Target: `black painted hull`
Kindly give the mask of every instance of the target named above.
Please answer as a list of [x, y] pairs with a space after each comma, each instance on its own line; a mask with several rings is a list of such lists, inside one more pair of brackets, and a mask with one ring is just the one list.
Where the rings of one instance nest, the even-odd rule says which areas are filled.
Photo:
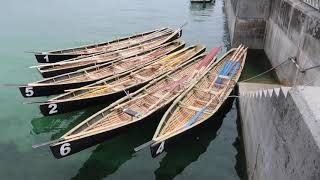
[[[39, 107], [41, 112], [44, 116], [48, 116], [65, 113], [77, 110], [96, 105], [114, 101], [119, 99], [125, 96], [126, 95], [124, 91], [120, 92], [103, 96], [94, 97], [90, 98], [76, 100], [68, 101], [63, 101], [51, 103], [41, 104]], [[137, 86], [129, 89], [130, 92], [136, 91], [138, 89], [144, 86], [146, 83]], [[54, 111], [52, 111], [52, 104], [55, 104], [56, 107]]]
[[232, 101], [233, 103], [234, 98], [228, 98], [222, 105], [216, 113], [205, 121], [200, 124], [177, 135], [165, 140], [164, 143], [160, 149], [161, 143], [154, 144], [150, 146], [150, 148], [151, 156], [154, 158], [161, 154], [164, 150], [165, 151], [169, 150], [171, 146], [176, 145], [178, 145], [179, 141], [184, 141], [184, 139], [188, 139], [187, 136], [191, 136], [196, 132], [201, 132], [202, 129], [206, 128], [207, 125], [215, 122], [214, 121], [217, 117], [219, 118], [226, 113], [228, 113], [224, 110], [229, 109], [228, 107], [232, 106]]
[[[66, 142], [62, 144], [59, 144], [54, 146], [50, 146], [50, 149], [55, 158], [59, 159], [73, 154], [98, 144], [106, 141], [121, 134], [125, 133], [129, 130], [135, 127], [139, 127], [143, 125], [146, 120], [150, 120], [155, 119], [160, 120], [160, 118], [157, 119], [156, 117], [163, 114], [165, 111], [171, 104], [171, 103], [161, 108], [157, 111], [145, 118], [141, 120], [115, 129], [97, 134], [79, 139], [71, 141]], [[70, 152], [69, 153], [65, 155], [61, 155], [60, 151], [63, 145], [69, 145], [66, 147], [70, 148]]]
[[44, 78], [48, 78], [64, 74], [69, 73], [85, 68], [95, 65], [95, 63], [91, 63], [93, 64], [89, 64], [75, 67], [62, 69], [47, 71], [40, 72], [41, 74]]
[[[19, 89], [22, 95], [27, 98], [31, 97], [35, 97], [46, 96], [64, 93], [65, 91], [63, 90], [78, 88], [88, 85], [97, 81], [101, 79], [98, 79], [98, 80], [82, 82], [80, 83], [75, 83], [56, 85], [37, 86], [23, 86], [19, 87]], [[29, 92], [33, 91], [32, 92], [32, 93]]]
[[35, 54], [35, 56], [37, 60], [38, 63], [53, 63], [61, 61], [70, 59], [78, 57], [82, 55], [89, 55], [87, 54], [74, 54], [70, 55], [66, 54]]
[[[49, 54], [36, 53], [35, 56], [38, 62], [41, 63], [52, 63], [61, 61], [66, 60], [73, 58], [80, 57], [78, 56], [85, 55], [91, 55], [89, 54], [57, 54], [53, 54], [47, 53]], [[181, 28], [180, 32], [173, 36], [165, 42], [167, 42], [172, 41], [180, 37], [181, 37], [182, 33], [182, 29]], [[128, 48], [129, 47], [125, 47], [118, 49], [112, 51], [114, 51], [124, 49]], [[100, 52], [96, 52], [94, 53], [98, 53]], [[131, 47], [133, 46], [128, 46]], [[112, 52], [111, 50], [110, 52]]]

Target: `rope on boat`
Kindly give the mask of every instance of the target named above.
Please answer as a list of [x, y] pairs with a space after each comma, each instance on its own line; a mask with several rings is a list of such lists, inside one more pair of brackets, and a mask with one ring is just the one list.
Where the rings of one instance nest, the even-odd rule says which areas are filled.
[[257, 75], [247, 79], [240, 81], [241, 82], [246, 82], [259, 77], [273, 70], [278, 68], [282, 65], [289, 61], [290, 60], [292, 59], [289, 58], [287, 59], [278, 65], [269, 69], [268, 70], [261, 73]]
[[[315, 69], [316, 68], [320, 68], [320, 65], [313, 66], [308, 68], [303, 68], [298, 65], [295, 57], [290, 57], [284, 61], [276, 66], [269, 69], [268, 70], [261, 73], [257, 75], [247, 79], [240, 81], [238, 82], [246, 82], [259, 77], [273, 70], [278, 68], [287, 62], [290, 61], [294, 64], [295, 64], [297, 68], [297, 72], [304, 73], [309, 70]], [[306, 85], [308, 85], [315, 81], [318, 78], [316, 78], [311, 81], [305, 84]]]

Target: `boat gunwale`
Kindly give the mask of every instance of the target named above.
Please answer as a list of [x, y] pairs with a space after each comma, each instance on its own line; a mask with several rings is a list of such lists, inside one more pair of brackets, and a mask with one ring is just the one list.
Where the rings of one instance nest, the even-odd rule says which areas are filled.
[[[93, 82], [97, 81], [98, 82], [109, 78], [109, 80], [113, 79], [114, 76], [116, 77], [114, 78], [119, 77], [119, 76], [111, 75], [111, 76], [99, 79], [87, 80], [85, 82], [85, 80], [73, 82], [65, 83], [54, 84], [50, 83], [40, 83], [47, 80], [53, 79], [57, 77], [68, 76], [71, 74], [73, 74], [82, 73], [82, 74], [86, 73], [85, 71], [87, 68], [84, 69], [80, 71], [77, 71], [60, 75], [54, 77], [46, 78], [42, 80], [31, 83], [28, 83], [27, 86], [23, 86], [26, 87], [54, 87], [68, 85], [72, 84], [87, 83]], [[187, 59], [191, 59], [196, 56], [202, 51], [205, 50], [205, 46], [201, 44], [195, 44], [197, 45], [190, 46], [177, 51], [170, 54], [168, 55], [173, 55], [176, 53], [182, 53], [184, 49], [184, 51], [186, 51], [192, 48], [197, 48], [201, 46], [201, 48], [193, 55], [189, 58]], [[143, 69], [143, 68], [133, 72], [131, 70], [132, 75], [136, 74], [138, 71]], [[158, 61], [150, 64], [149, 65], [155, 64], [156, 63], [160, 61]], [[164, 58], [168, 58], [166, 57], [161, 57], [161, 59]], [[119, 75], [121, 73], [117, 74]], [[131, 75], [130, 73], [129, 77]], [[90, 66], [89, 68], [91, 68]], [[170, 69], [169, 70], [170, 72]]]
[[[79, 66], [64, 67], [63, 65], [57, 69], [52, 69], [55, 65], [58, 66], [62, 63], [67, 64], [86, 62], [89, 64], [79, 65], [84, 66], [90, 64], [94, 64], [97, 63], [96, 65], [92, 65], [94, 66], [105, 63], [110, 62], [114, 62], [138, 56], [148, 51], [151, 51], [156, 49], [160, 46], [169, 43], [171, 43], [166, 41], [171, 37], [171, 36], [176, 34], [177, 33], [169, 35], [164, 35], [150, 39], [148, 41], [136, 46], [130, 47], [126, 49], [120, 49], [115, 51], [107, 52], [103, 52], [95, 53], [66, 60], [57, 62], [55, 63], [49, 63], [40, 67], [37, 67], [37, 70], [41, 73], [55, 72], [56, 71], [68, 69], [77, 67]], [[122, 57], [117, 56], [109, 59], [107, 58], [101, 61], [107, 61], [105, 62], [99, 62], [99, 60], [95, 60], [89, 59], [102, 55], [114, 55], [120, 52], [117, 51], [124, 52], [128, 50], [128, 49], [147, 46], [149, 45], [153, 45], [154, 44], [159, 44], [154, 47], [145, 51], [140, 52], [136, 52], [136, 54], [127, 56], [128, 57]], [[177, 40], [179, 40], [180, 36], [179, 38], [171, 42], [173, 42]], [[42, 69], [46, 67], [49, 67], [45, 69]], [[163, 37], [168, 36], [165, 38]]]
[[[196, 126], [197, 126], [206, 121], [216, 113], [222, 105], [227, 97], [232, 91], [236, 85], [237, 83], [234, 84], [232, 88], [229, 87], [224, 96], [222, 101], [218, 104], [216, 106], [210, 113], [211, 113], [211, 115], [204, 119], [195, 122], [191, 125], [185, 128], [182, 128], [172, 133], [165, 135], [158, 136], [162, 129], [162, 127], [167, 120], [167, 118], [170, 118], [170, 113], [173, 113], [179, 104], [180, 101], [186, 97], [186, 96], [210, 71], [214, 69], [215, 65], [216, 65], [222, 61], [231, 53], [237, 50], [236, 48], [232, 48], [232, 49], [225, 53], [216, 63], [216, 64], [209, 68], [207, 72], [203, 74], [203, 75], [198, 81], [193, 84], [183, 93], [175, 100], [165, 113], [160, 121], [160, 122], [156, 130], [152, 139], [153, 143], [152, 142], [151, 146], [155, 146], [177, 135], [189, 130]], [[243, 69], [247, 54], [247, 52], [245, 52], [242, 57], [241, 68], [241, 70], [237, 72], [236, 83], [240, 77], [241, 73]]]
[[[96, 79], [94, 80], [89, 80], [85, 81], [85, 80], [69, 83], [66, 83], [52, 84], [52, 82], [46, 83], [41, 83], [47, 81], [51, 79], [57, 78], [65, 76], [68, 76], [72, 74], [82, 73], [83, 74], [87, 72], [85, 72], [88, 68], [90, 71], [90, 69], [94, 67], [87, 67], [87, 68], [81, 69], [74, 72], [67, 73], [59, 75], [53, 77], [45, 78], [41, 80], [30, 83], [27, 84], [27, 87], [37, 87], [54, 86], [61, 86], [71, 84], [75, 84], [88, 82], [97, 81]], [[165, 41], [164, 39], [163, 43], [169, 42], [167, 41], [171, 42], [170, 39], [181, 32], [182, 29], [179, 29], [175, 31], [177, 32], [172, 33]], [[98, 81], [104, 79], [103, 77], [102, 79], [98, 79]], [[70, 78], [65, 78], [68, 79]], [[105, 78], [107, 78], [106, 76]]]
[[[62, 138], [68, 137], [71, 134], [85, 124], [94, 118], [102, 114], [106, 114], [110, 111], [114, 110], [115, 107], [122, 103], [129, 100], [134, 96], [144, 91], [148, 88], [152, 86], [156, 83], [159, 82], [164, 79], [169, 78], [168, 75], [175, 73], [180, 69], [197, 62], [207, 54], [201, 54], [189, 60], [185, 63], [164, 74], [150, 82], [146, 85], [128, 96], [126, 96], [116, 101], [105, 108], [97, 112], [86, 119], [70, 130], [61, 137]], [[88, 131], [82, 135], [63, 140], [56, 143], [49, 145], [52, 146], [56, 146], [61, 144], [90, 136], [96, 134], [104, 133], [104, 132], [119, 128], [120, 127], [126, 126], [133, 123], [138, 122], [142, 120], [163, 107], [167, 105], [180, 95], [181, 95], [181, 93], [177, 93], [176, 95], [171, 97], [164, 103], [160, 106], [148, 112], [141, 117], [140, 117], [129, 122], [124, 122], [125, 124], [122, 123], [116, 126], [113, 126], [111, 129], [105, 128], [95, 132], [93, 131]], [[188, 87], [193, 84], [191, 82], [188, 86]], [[187, 89], [189, 88], [185, 88], [183, 91]], [[216, 60], [216, 56], [214, 59]], [[103, 115], [102, 118], [104, 117]]]
[[[71, 65], [74, 61], [77, 61], [74, 63], [88, 62], [88, 64], [78, 65], [81, 66], [85, 66], [89, 64], [94, 64], [96, 65], [91, 65], [90, 67], [78, 69], [80, 70], [89, 69], [97, 67], [100, 65], [108, 63], [113, 63], [125, 60], [136, 57], [140, 56], [145, 55], [160, 48], [170, 45], [173, 43], [179, 43], [180, 39], [176, 39], [176, 40], [170, 42], [164, 43], [160, 41], [154, 42], [152, 43], [157, 43], [159, 44], [145, 51], [139, 52], [136, 53], [136, 54], [125, 57], [117, 57], [111, 58], [107, 60], [102, 60], [106, 62], [98, 62], [95, 60], [76, 60], [70, 62]], [[63, 67], [56, 69], [48, 69], [42, 70], [40, 66], [40, 68], [37, 68], [40, 73], [45, 73], [58, 71], [72, 68], [79, 67], [77, 66], [72, 66], [70, 67], [66, 66], [68, 67]], [[116, 53], [118, 52], [110, 52], [110, 55]], [[106, 54], [108, 54], [107, 52]], [[100, 53], [99, 55], [101, 55]], [[90, 58], [89, 56], [88, 58]]]
[[[58, 102], [56, 103], [62, 102], [66, 102], [79, 100], [88, 99], [104, 96], [113, 94], [121, 92], [134, 87], [145, 83], [152, 80], [153, 79], [141, 82], [140, 82], [117, 91], [107, 93], [96, 96], [89, 97], [85, 97], [77, 99], [57, 100], [60, 99], [62, 97], [67, 96], [70, 94], [71, 94], [77, 91], [74, 91], [68, 92], [57, 96], [53, 98], [48, 100], [48, 102], [41, 104], [50, 104], [54, 102]], [[114, 79], [120, 78], [131, 75], [131, 74], [136, 72], [139, 71], [140, 68], [145, 66], [147, 64], [145, 64], [140, 65], [140, 66], [125, 72], [120, 73], [114, 76], [108, 77], [103, 79], [96, 82], [82, 87], [92, 87], [99, 84], [110, 81]], [[163, 58], [165, 57], [163, 56], [169, 55], [178, 51], [179, 51], [179, 49], [184, 47], [185, 45], [186, 44], [182, 41], [179, 41], [181, 44], [172, 50], [160, 57], [155, 59], [149, 63], [148, 62], [148, 66], [156, 62], [156, 60]]]
[[[107, 44], [113, 43], [119, 41], [126, 40], [134, 36], [140, 36], [150, 34], [159, 31], [159, 32], [164, 30], [166, 29], [174, 31], [173, 30], [173, 29], [169, 27], [165, 27], [161, 28], [158, 28], [153, 30], [135, 34], [131, 35], [128, 35], [124, 37], [117, 38], [113, 40], [102, 42], [94, 43], [83, 45], [76, 47], [74, 47], [63, 49], [52, 50], [47, 52], [45, 51], [34, 53], [36, 55], [76, 55], [80, 54], [80, 57], [82, 53], [74, 54], [76, 53], [63, 53], [63, 51], [74, 50], [82, 50], [89, 47], [92, 48], [103, 46]], [[86, 55], [90, 55], [94, 54], [95, 53], [90, 53]], [[85, 55], [87, 54], [83, 54]]]

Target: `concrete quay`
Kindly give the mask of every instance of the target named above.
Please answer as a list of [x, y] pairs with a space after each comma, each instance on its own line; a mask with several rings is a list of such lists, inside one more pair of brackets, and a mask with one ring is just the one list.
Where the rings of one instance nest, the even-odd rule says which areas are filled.
[[239, 105], [247, 166], [248, 178], [251, 180], [265, 180], [269, 179], [294, 180], [298, 179], [309, 180], [316, 180], [320, 179], [320, 99], [313, 97], [320, 91], [320, 87], [300, 86], [292, 88], [275, 85], [252, 83], [239, 83]]
[[298, 65], [302, 69], [298, 69], [296, 65], [289, 61], [275, 70], [281, 83], [290, 86], [297, 84], [300, 85], [320, 85], [320, 68], [316, 68], [303, 73], [299, 71], [301, 70], [320, 65], [320, 11], [299, 0], [225, 0], [225, 10], [227, 15], [228, 25], [232, 46], [237, 46], [242, 43], [248, 46], [252, 49], [263, 49], [270, 60], [272, 66], [276, 66], [290, 57], [296, 57]]

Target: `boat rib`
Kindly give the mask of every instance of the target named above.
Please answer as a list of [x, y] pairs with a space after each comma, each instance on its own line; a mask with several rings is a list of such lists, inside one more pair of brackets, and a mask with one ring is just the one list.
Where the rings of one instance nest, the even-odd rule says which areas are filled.
[[[152, 64], [144, 67], [139, 70], [131, 72], [130, 74], [125, 74], [118, 78], [116, 77], [111, 79], [107, 79], [88, 86], [83, 88], [79, 88], [78, 90], [74, 91], [76, 96], [70, 98], [73, 99], [89, 98], [93, 96], [99, 96], [113, 93], [126, 90], [131, 87], [143, 83], [145, 83], [165, 73], [183, 63], [200, 54], [204, 51], [205, 47], [202, 45], [195, 45], [197, 46], [192, 46], [178, 51], [160, 59]], [[68, 96], [63, 96], [69, 99], [71, 94], [72, 93], [68, 93]], [[53, 100], [59, 100], [63, 99], [61, 95], [59, 98]]]
[[202, 78], [187, 90], [180, 96], [177, 99], [166, 112], [161, 120], [153, 137], [153, 143], [151, 147], [158, 145], [162, 142], [184, 132], [205, 121], [215, 113], [229, 96], [240, 76], [245, 62], [247, 48], [241, 45], [237, 49], [233, 49], [228, 52], [218, 61], [216, 65], [211, 68], [204, 74]]
[[156, 36], [157, 36], [174, 32], [173, 31], [173, 30], [169, 28], [160, 28], [162, 29], [158, 29], [151, 31], [135, 35], [123, 38], [118, 39], [108, 42], [96, 44], [81, 46], [81, 47], [66, 49], [50, 51], [51, 52], [44, 52], [41, 54], [80, 54], [82, 55], [95, 53], [100, 52], [104, 52], [111, 51], [127, 47], [131, 45], [138, 44]]
[[110, 62], [114, 62], [149, 52], [156, 49], [164, 43], [168, 41], [172, 34], [166, 34], [152, 39], [151, 39], [140, 45], [112, 52], [106, 53], [102, 53], [85, 56], [83, 56], [76, 58], [58, 62], [56, 63], [52, 63], [44, 65], [35, 66], [41, 74], [45, 77], [49, 77], [70, 72], [87, 67], [105, 63]]
[[204, 68], [198, 68], [201, 66], [205, 56], [204, 55], [200, 55], [183, 64], [172, 71], [163, 75], [136, 92], [129, 95], [115, 102], [109, 106], [93, 115], [62, 136], [62, 141], [60, 142], [54, 143], [50, 146], [55, 156], [59, 158], [66, 155], [57, 155], [55, 151], [67, 143], [70, 148], [79, 148], [77, 149], [73, 149], [72, 154], [87, 147], [85, 145], [81, 148], [78, 146], [73, 147], [73, 142], [79, 142], [83, 138], [96, 136], [96, 135], [121, 128], [144, 119], [161, 108], [166, 106], [174, 100], [175, 98], [192, 84], [194, 80], [201, 76], [204, 71], [206, 71], [206, 67], [210, 67], [214, 62], [216, 58], [212, 57], [210, 62], [204, 66], [207, 66]]

